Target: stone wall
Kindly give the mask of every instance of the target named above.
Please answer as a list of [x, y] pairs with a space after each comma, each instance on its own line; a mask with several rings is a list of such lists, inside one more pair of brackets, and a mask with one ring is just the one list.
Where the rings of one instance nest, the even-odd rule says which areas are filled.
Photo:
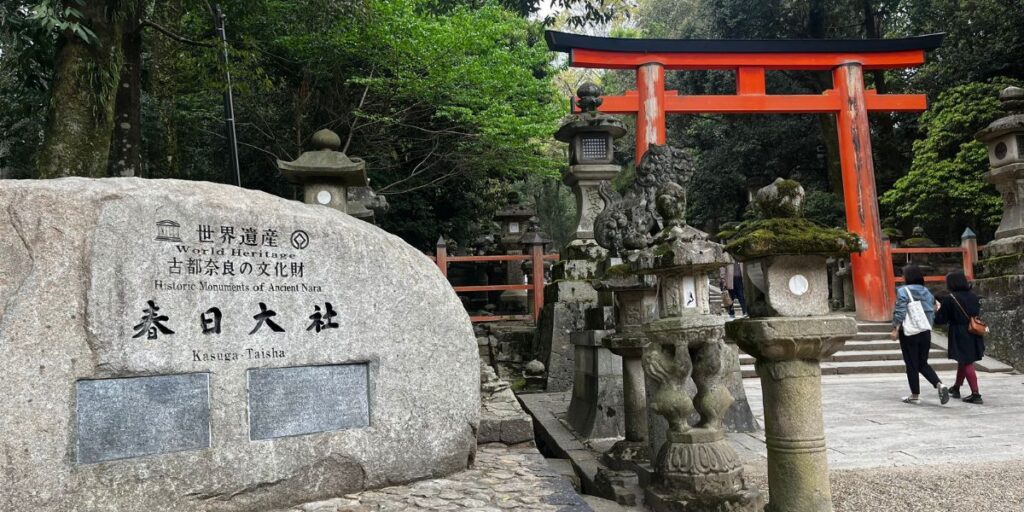
[[987, 355], [1011, 365], [1018, 371], [1024, 371], [1024, 308], [1024, 275], [1012, 275], [975, 280], [974, 291], [981, 299], [983, 320], [989, 325], [991, 332], [985, 339]]

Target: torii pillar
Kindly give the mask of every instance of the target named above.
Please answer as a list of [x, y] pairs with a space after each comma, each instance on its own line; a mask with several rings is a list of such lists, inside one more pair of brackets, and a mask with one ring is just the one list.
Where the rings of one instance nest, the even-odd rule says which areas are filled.
[[[668, 40], [605, 38], [546, 31], [546, 40], [551, 50], [569, 53], [571, 66], [610, 69], [636, 69], [637, 89], [622, 96], [605, 97], [600, 112], [636, 115], [636, 159], [638, 163], [650, 144], [666, 143], [666, 113], [817, 113], [835, 114], [837, 120], [847, 228], [861, 237], [867, 247], [851, 257], [854, 293], [858, 319], [866, 321], [889, 321], [895, 300], [894, 277], [888, 271], [881, 230], [867, 114], [871, 111], [919, 112], [927, 108], [925, 95], [881, 95], [864, 87], [863, 70], [910, 68], [924, 64], [925, 52], [941, 45], [943, 34], [900, 39], [848, 40]], [[736, 74], [736, 94], [688, 96], [665, 90], [665, 74], [665, 70], [733, 70]], [[831, 71], [834, 86], [820, 95], [769, 95], [766, 90], [765, 70], [812, 70]]]

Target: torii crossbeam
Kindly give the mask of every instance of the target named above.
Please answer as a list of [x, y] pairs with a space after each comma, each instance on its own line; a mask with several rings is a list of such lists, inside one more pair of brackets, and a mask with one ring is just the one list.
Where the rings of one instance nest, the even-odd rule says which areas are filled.
[[[924, 64], [926, 52], [941, 45], [944, 33], [903, 39], [848, 40], [685, 40], [605, 38], [547, 31], [546, 40], [551, 50], [569, 54], [571, 67], [636, 70], [637, 89], [622, 96], [607, 96], [599, 109], [604, 113], [636, 115], [636, 158], [638, 163], [650, 144], [663, 144], [665, 140], [665, 117], [667, 113], [709, 113], [732, 114], [781, 113], [831, 113], [837, 118], [847, 228], [861, 237], [867, 244], [866, 250], [851, 257], [858, 320], [885, 321], [890, 320], [894, 295], [894, 281], [887, 271], [879, 217], [867, 113], [871, 111], [924, 111], [928, 105], [924, 95], [882, 95], [864, 88], [863, 70], [910, 68]], [[665, 70], [713, 70], [734, 70], [736, 74], [736, 94], [683, 96], [664, 88]], [[766, 70], [815, 70], [832, 71], [833, 88], [817, 95], [767, 94], [765, 76]]]

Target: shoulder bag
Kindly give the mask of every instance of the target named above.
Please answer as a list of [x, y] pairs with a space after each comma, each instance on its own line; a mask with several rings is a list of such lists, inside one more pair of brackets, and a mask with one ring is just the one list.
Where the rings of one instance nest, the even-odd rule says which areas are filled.
[[920, 301], [916, 300], [908, 288], [904, 286], [903, 290], [907, 293], [908, 301], [906, 314], [902, 324], [903, 332], [905, 336], [910, 336], [931, 330], [931, 326], [923, 307]]
[[963, 307], [954, 295], [950, 294], [950, 296], [958, 306], [968, 320], [968, 332], [975, 335], [983, 337], [990, 332], [989, 328], [979, 316], [974, 316], [968, 315]]

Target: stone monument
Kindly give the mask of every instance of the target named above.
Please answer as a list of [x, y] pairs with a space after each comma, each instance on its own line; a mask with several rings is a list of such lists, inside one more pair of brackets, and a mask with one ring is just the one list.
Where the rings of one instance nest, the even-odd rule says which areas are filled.
[[246, 511], [276, 509], [463, 470], [474, 458], [479, 407], [479, 359], [469, 318], [445, 279], [429, 259], [396, 237], [339, 212], [224, 185], [170, 180], [64, 178], [55, 181], [0, 181], [0, 316], [0, 394], [7, 398], [0, 417], [1, 511]]
[[857, 332], [856, 320], [850, 316], [830, 315], [826, 258], [844, 257], [860, 249], [860, 241], [856, 235], [837, 229], [824, 228], [802, 218], [804, 190], [797, 182], [779, 179], [756, 193], [755, 203], [758, 219], [744, 224], [728, 242], [727, 251], [745, 264], [744, 281], [750, 317], [725, 324], [728, 336], [756, 360], [756, 371], [762, 382], [770, 501], [766, 510], [774, 512], [831, 512], [832, 506], [821, 404], [820, 360], [833, 354]]
[[[553, 282], [545, 288], [545, 306], [540, 325], [540, 347], [548, 372], [547, 391], [566, 391], [576, 383], [582, 384], [580, 373], [588, 374], [586, 382], [595, 383], [605, 380], [612, 388], [619, 388], [620, 376], [614, 373], [602, 375], [595, 367], [605, 360], [618, 367], [617, 357], [601, 346], [604, 328], [588, 328], [585, 324], [586, 309], [598, 304], [598, 295], [589, 282], [596, 277], [599, 263], [608, 255], [594, 240], [594, 221], [607, 204], [599, 189], [618, 174], [620, 166], [614, 163], [614, 140], [624, 135], [626, 130], [618, 118], [596, 111], [602, 102], [600, 87], [586, 82], [577, 89], [579, 112], [569, 117], [554, 135], [556, 139], [569, 145], [569, 166], [563, 181], [572, 188], [577, 201], [577, 227], [572, 239], [561, 251], [559, 260], [552, 269]], [[590, 413], [590, 405], [582, 406], [578, 404], [569, 416], [580, 432], [589, 432], [597, 437], [612, 437], [621, 433], [622, 418], [607, 417], [602, 420]], [[575, 389], [573, 398], [596, 400], [597, 389]], [[602, 408], [621, 408], [621, 400], [609, 395], [610, 401], [598, 405]], [[575, 362], [576, 356], [583, 357], [584, 361]]]
[[985, 175], [986, 181], [993, 184], [1002, 196], [1003, 206], [1001, 221], [995, 233], [995, 239], [984, 247], [980, 264], [980, 278], [975, 283], [975, 291], [981, 298], [985, 321], [989, 324], [992, 333], [985, 338], [990, 351], [998, 358], [1011, 364], [1019, 371], [1024, 371], [1024, 341], [1019, 334], [1021, 326], [1024, 322], [1024, 229], [1024, 88], [1008, 87], [1001, 92], [1000, 99], [1007, 115], [995, 121], [976, 135], [977, 139], [987, 145], [990, 169]]

